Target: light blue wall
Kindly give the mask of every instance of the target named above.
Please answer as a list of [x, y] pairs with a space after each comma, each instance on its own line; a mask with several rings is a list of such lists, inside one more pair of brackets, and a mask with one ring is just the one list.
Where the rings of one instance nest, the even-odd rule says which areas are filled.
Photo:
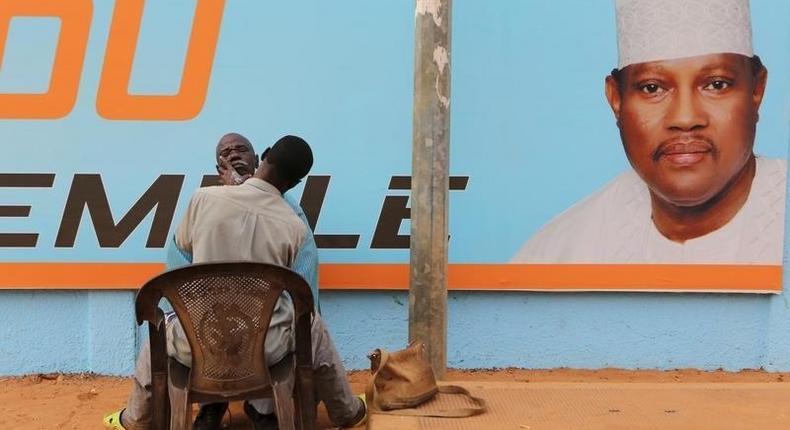
[[[668, 369], [675, 368], [724, 369], [763, 368], [774, 371], [790, 371], [790, 306], [785, 295], [590, 293], [551, 294], [545, 293], [463, 293], [450, 293], [449, 305], [448, 359], [450, 367], [465, 368], [517, 367], [528, 368], [599, 368], [603, 367]], [[102, 374], [127, 375], [132, 372], [137, 342], [133, 311], [133, 295], [129, 292], [5, 292], [0, 293], [0, 325], [3, 329], [0, 345], [0, 375], [15, 375], [40, 372], [94, 372]], [[321, 295], [323, 312], [341, 355], [350, 369], [367, 368], [366, 354], [375, 347], [400, 348], [407, 342], [408, 298], [406, 293], [363, 293], [332, 292]]]
[[133, 307], [134, 293], [117, 291], [98, 292], [80, 291], [3, 291], [0, 296], [0, 374], [13, 375], [41, 372], [94, 372], [104, 374], [129, 374], [133, 369], [133, 359], [137, 343]]

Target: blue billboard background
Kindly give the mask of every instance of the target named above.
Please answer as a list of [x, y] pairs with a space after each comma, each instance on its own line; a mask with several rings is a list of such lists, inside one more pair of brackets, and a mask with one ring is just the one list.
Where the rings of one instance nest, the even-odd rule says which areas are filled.
[[[316, 163], [311, 174], [331, 176], [316, 233], [361, 235], [356, 249], [322, 249], [323, 262], [407, 262], [408, 250], [371, 249], [371, 241], [385, 196], [405, 193], [386, 189], [392, 175], [410, 175], [412, 81], [413, 77], [413, 4], [404, 1], [272, 2], [234, 0], [227, 2], [206, 103], [197, 118], [185, 121], [122, 121], [101, 119], [96, 110], [96, 94], [114, 2], [96, 0], [79, 97], [70, 115], [58, 120], [7, 120], [0, 122], [7, 149], [0, 168], [4, 172], [56, 173], [52, 189], [0, 189], [2, 203], [32, 205], [29, 218], [0, 218], [0, 232], [39, 232], [38, 246], [31, 249], [0, 249], [0, 259], [7, 261], [161, 261], [160, 249], [145, 248], [151, 213], [119, 248], [100, 248], [86, 211], [73, 249], [53, 246], [74, 173], [100, 173], [116, 223], [160, 174], [186, 174], [174, 226], [191, 191], [199, 185], [202, 174], [213, 174], [213, 146], [223, 133], [235, 130], [249, 137], [259, 151], [285, 133], [303, 135], [314, 147]], [[470, 177], [465, 190], [450, 192], [450, 262], [504, 263], [541, 225], [627, 168], [614, 121], [603, 94], [603, 79], [616, 63], [615, 9], [607, 2], [504, 1], [500, 2], [455, 2], [453, 12], [451, 126], [451, 175]], [[140, 94], [172, 94], [178, 91], [195, 2], [147, 2], [129, 90]], [[790, 10], [786, 2], [762, 0], [752, 4], [755, 49], [769, 69], [769, 83], [758, 128], [757, 152], [774, 157], [787, 156], [790, 58], [786, 45], [790, 35], [785, 19]], [[19, 18], [12, 20], [0, 80], [1, 92], [43, 92], [47, 88], [59, 27], [55, 18]], [[401, 234], [408, 234], [408, 219], [401, 226]]]

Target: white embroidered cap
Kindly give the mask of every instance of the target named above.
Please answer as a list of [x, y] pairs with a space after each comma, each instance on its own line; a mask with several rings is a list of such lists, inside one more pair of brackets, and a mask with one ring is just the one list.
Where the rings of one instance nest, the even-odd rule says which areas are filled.
[[617, 20], [619, 61], [618, 68], [622, 68], [631, 64], [690, 57], [718, 53], [735, 53], [753, 57], [749, 4], [749, 0], [615, 0]]

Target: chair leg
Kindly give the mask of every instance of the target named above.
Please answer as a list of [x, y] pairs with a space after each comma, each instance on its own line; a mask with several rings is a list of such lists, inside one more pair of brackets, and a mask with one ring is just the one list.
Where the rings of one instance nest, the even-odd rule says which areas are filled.
[[293, 395], [294, 415], [298, 430], [314, 430], [315, 428], [317, 415], [313, 381], [312, 378], [312, 368], [305, 366], [296, 366]]
[[187, 395], [187, 391], [176, 387], [172, 384], [168, 384], [170, 400], [170, 430], [191, 430], [192, 422], [191, 414], [192, 410], [191, 405], [188, 401]]
[[290, 381], [284, 381], [280, 383], [274, 384], [272, 388], [275, 406], [275, 412], [278, 419], [279, 426], [279, 430], [295, 430], [296, 428], [295, 422], [296, 418], [296, 413], [293, 398], [293, 383], [292, 385], [293, 378], [289, 378]]
[[167, 388], [168, 382], [167, 359], [165, 341], [165, 326], [161, 309], [157, 309], [159, 324], [149, 324], [150, 362], [152, 390], [152, 400], [153, 417], [152, 428], [155, 430], [167, 430], [167, 424], [169, 413], [168, 389]]

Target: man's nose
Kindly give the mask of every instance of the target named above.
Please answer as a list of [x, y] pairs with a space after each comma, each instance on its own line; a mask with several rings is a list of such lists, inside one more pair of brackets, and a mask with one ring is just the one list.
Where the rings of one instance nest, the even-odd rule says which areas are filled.
[[229, 153], [229, 154], [227, 158], [230, 160], [233, 160], [241, 158], [241, 154], [239, 151], [233, 150]]
[[686, 89], [677, 89], [670, 101], [670, 105], [665, 119], [668, 128], [683, 131], [691, 131], [706, 127], [708, 124], [708, 118], [707, 113], [700, 98], [702, 96], [694, 89], [688, 88]]

